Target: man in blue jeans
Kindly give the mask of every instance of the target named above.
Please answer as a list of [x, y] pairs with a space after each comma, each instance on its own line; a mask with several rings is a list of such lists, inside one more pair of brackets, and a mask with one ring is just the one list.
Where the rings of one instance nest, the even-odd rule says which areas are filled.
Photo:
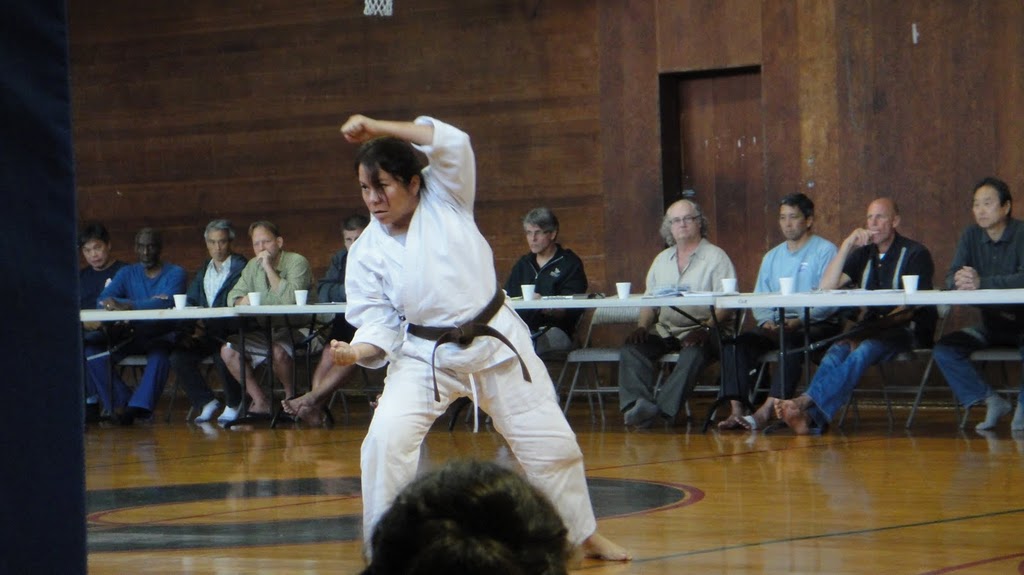
[[[946, 278], [946, 288], [959, 290], [1024, 288], [1024, 226], [1012, 217], [1012, 198], [1007, 184], [995, 178], [985, 178], [974, 187], [972, 208], [976, 223], [968, 227], [962, 234]], [[1024, 305], [981, 306], [982, 324], [948, 334], [937, 343], [934, 352], [935, 360], [961, 405], [968, 406], [984, 402], [987, 407], [986, 418], [975, 427], [980, 431], [993, 429], [1000, 418], [1008, 414], [1013, 406], [993, 390], [969, 359], [973, 351], [992, 346], [1007, 346], [1021, 348], [1024, 331]], [[1024, 397], [1023, 387], [1011, 426], [1014, 431], [1024, 430], [1024, 409], [1021, 401]]]
[[[839, 409], [847, 403], [863, 372], [870, 366], [916, 346], [932, 344], [937, 313], [933, 306], [914, 308], [869, 307], [861, 319], [861, 327], [831, 346], [822, 361], [807, 391], [796, 399], [775, 401], [775, 414], [800, 435], [824, 430]], [[866, 290], [901, 289], [903, 275], [918, 275], [920, 289], [931, 290], [934, 266], [930, 253], [924, 246], [897, 233], [900, 218], [898, 207], [891, 198], [879, 198], [868, 206], [866, 227], [856, 229], [845, 239], [823, 275], [821, 285], [823, 289], [834, 289], [850, 285]]]

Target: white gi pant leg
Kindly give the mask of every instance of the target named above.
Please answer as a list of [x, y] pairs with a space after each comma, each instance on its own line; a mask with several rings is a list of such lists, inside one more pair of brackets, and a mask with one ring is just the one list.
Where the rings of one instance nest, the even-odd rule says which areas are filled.
[[519, 363], [513, 359], [476, 374], [480, 407], [491, 416], [495, 429], [505, 438], [529, 481], [547, 496], [561, 516], [568, 530], [568, 538], [571, 544], [578, 545], [596, 531], [596, 523], [587, 487], [582, 454], [575, 437], [558, 404], [552, 383], [543, 364], [531, 351], [522, 354], [533, 379], [532, 383], [524, 381]]
[[[574, 435], [559, 407], [552, 383], [542, 362], [529, 350], [523, 354], [534, 382], [524, 381], [518, 361], [513, 359], [475, 373], [480, 407], [491, 416], [495, 427], [504, 437], [523, 469], [528, 480], [549, 498], [567, 525], [570, 544], [579, 545], [597, 529], [586, 483], [582, 455]], [[364, 547], [368, 551], [374, 527], [398, 493], [416, 477], [422, 440], [433, 423], [456, 397], [470, 395], [469, 376], [438, 369], [437, 378], [441, 401], [435, 403], [430, 365], [417, 359], [402, 357], [390, 364], [384, 391], [361, 449], [361, 473], [363, 504]]]
[[361, 486], [363, 505], [364, 548], [369, 552], [373, 528], [401, 490], [415, 479], [418, 467], [420, 447], [424, 437], [436, 419], [443, 414], [454, 397], [451, 392], [454, 378], [437, 370], [437, 378], [441, 401], [435, 402], [430, 365], [416, 359], [401, 356], [389, 365], [383, 391], [361, 448]]

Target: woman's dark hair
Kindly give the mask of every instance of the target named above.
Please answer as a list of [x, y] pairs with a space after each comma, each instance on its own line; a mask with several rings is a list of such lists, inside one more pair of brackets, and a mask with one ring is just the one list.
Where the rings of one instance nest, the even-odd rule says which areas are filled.
[[377, 525], [371, 539], [371, 562], [362, 575], [431, 575], [441, 573], [448, 575], [560, 575], [566, 573], [570, 549], [567, 539], [567, 530], [553, 505], [521, 476], [494, 463], [468, 460], [452, 462], [440, 469], [419, 478], [402, 491]]
[[418, 176], [422, 179], [423, 164], [416, 154], [412, 145], [405, 141], [392, 137], [384, 137], [370, 140], [362, 144], [357, 152], [354, 167], [357, 174], [360, 166], [365, 168], [371, 180], [375, 185], [379, 183], [379, 170], [383, 170], [404, 184], [409, 186], [413, 176]]

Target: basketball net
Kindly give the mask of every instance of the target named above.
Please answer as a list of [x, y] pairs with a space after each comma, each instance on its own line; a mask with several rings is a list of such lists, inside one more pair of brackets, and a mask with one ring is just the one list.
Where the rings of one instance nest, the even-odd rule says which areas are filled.
[[393, 10], [392, 0], [364, 0], [364, 15], [369, 16], [392, 16]]

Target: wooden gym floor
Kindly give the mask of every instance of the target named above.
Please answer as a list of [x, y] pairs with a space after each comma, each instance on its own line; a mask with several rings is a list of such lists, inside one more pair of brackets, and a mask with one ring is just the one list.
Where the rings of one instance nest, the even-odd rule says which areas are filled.
[[[607, 407], [607, 424], [593, 423], [585, 401], [578, 402], [569, 416], [584, 454], [601, 531], [631, 549], [636, 560], [623, 565], [586, 561], [581, 570], [597, 574], [781, 573], [1024, 573], [1024, 433], [1010, 434], [1008, 420], [992, 435], [957, 431], [952, 410], [925, 410], [912, 432], [888, 428], [882, 409], [862, 408], [858, 424], [818, 437], [797, 437], [784, 430], [770, 434], [702, 432], [684, 425], [643, 431], [625, 431], [613, 407]], [[127, 428], [91, 425], [85, 434], [90, 574], [342, 574], [360, 571], [358, 450], [370, 416], [366, 402], [353, 401], [352, 416], [329, 429], [247, 427], [230, 430], [185, 424], [180, 406], [172, 422], [143, 423]], [[423, 465], [432, 466], [456, 456], [512, 462], [501, 437], [487, 427], [477, 434], [461, 420], [450, 433], [442, 419], [424, 442]]]

